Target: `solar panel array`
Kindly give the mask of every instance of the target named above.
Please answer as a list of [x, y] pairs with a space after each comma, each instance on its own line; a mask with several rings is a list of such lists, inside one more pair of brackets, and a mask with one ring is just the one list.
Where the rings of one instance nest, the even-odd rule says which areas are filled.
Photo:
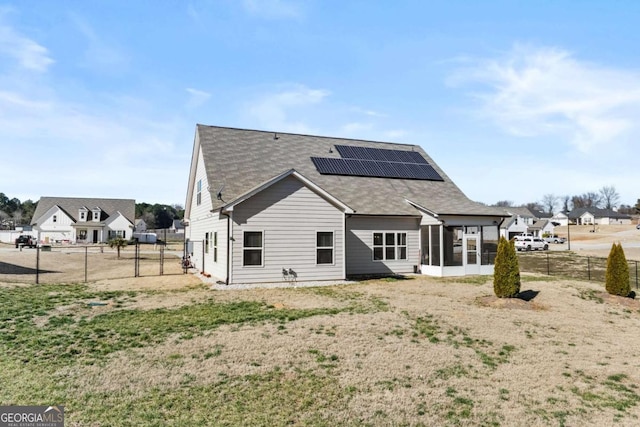
[[316, 168], [322, 174], [353, 176], [391, 178], [422, 180], [443, 181], [443, 179], [419, 152], [410, 151], [336, 145], [337, 150], [343, 158], [328, 158], [310, 157]]
[[429, 164], [419, 152], [399, 150], [373, 148], [365, 147], [345, 146], [343, 145], [336, 145], [335, 147], [342, 157], [346, 159], [371, 160], [391, 162], [406, 163]]

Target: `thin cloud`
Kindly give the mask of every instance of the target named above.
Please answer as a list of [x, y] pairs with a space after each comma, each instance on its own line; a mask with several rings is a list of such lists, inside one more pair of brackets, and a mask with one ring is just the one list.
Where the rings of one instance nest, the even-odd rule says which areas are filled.
[[40, 72], [41, 73], [46, 72], [50, 65], [54, 63], [47, 49], [35, 41], [19, 33], [12, 27], [2, 22], [2, 15], [0, 15], [0, 56], [5, 56], [11, 58], [18, 63], [21, 68], [30, 71]]
[[296, 85], [288, 89], [276, 93], [265, 95], [252, 103], [248, 110], [249, 116], [254, 120], [270, 129], [277, 129], [282, 131], [304, 133], [311, 133], [312, 129], [301, 120], [297, 120], [291, 117], [309, 108], [321, 103], [331, 93], [322, 89], [312, 89], [302, 85]]
[[351, 111], [355, 113], [361, 114], [372, 117], [378, 117], [382, 118], [383, 117], [387, 117], [387, 115], [383, 113], [377, 111], [365, 109], [360, 107], [354, 107], [350, 109], [352, 110]]
[[566, 138], [579, 150], [586, 153], [591, 152], [598, 146], [607, 145], [620, 140], [625, 141], [633, 133], [637, 133], [638, 129], [636, 118], [640, 111], [640, 73], [622, 69], [609, 68], [577, 59], [569, 52], [558, 48], [517, 46], [502, 58], [477, 61], [472, 68], [460, 69], [452, 75], [448, 82], [455, 86], [478, 84], [481, 89], [474, 94], [481, 104], [481, 113], [490, 118], [505, 131], [515, 136], [531, 136], [554, 135]]
[[102, 71], [107, 70], [120, 70], [128, 66], [129, 59], [126, 53], [120, 48], [113, 45], [113, 43], [106, 40], [98, 34], [86, 19], [74, 13], [70, 13], [70, 18], [78, 30], [85, 38], [87, 42], [87, 47], [84, 53], [85, 65]]
[[186, 88], [186, 90], [190, 96], [187, 105], [190, 108], [196, 108], [202, 105], [208, 101], [211, 96], [211, 94], [207, 92], [192, 88]]

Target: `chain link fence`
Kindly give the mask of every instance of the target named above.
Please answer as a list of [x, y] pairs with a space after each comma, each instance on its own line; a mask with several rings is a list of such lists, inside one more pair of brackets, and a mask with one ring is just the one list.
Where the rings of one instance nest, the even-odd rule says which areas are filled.
[[[553, 276], [565, 277], [598, 282], [605, 283], [606, 278], [607, 260], [606, 258], [576, 255], [569, 252], [546, 251], [544, 252], [523, 252], [518, 253], [519, 262], [521, 271], [537, 273]], [[631, 288], [639, 289], [639, 261], [628, 260], [630, 279]]]
[[135, 277], [185, 274], [182, 264], [182, 245], [175, 248], [170, 246], [136, 243], [117, 250], [104, 245], [89, 245], [45, 246], [33, 248], [0, 249], [0, 281], [5, 282], [30, 283], [73, 283]]

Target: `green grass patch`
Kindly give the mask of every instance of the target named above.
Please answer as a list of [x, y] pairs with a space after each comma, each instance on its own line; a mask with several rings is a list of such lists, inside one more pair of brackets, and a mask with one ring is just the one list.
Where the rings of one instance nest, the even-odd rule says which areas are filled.
[[312, 371], [298, 370], [284, 372], [276, 368], [265, 373], [239, 376], [221, 376], [218, 381], [204, 385], [194, 383], [194, 378], [185, 378], [185, 383], [175, 388], [153, 388], [142, 393], [116, 392], [102, 392], [88, 393], [69, 403], [65, 409], [72, 413], [83, 407], [82, 412], [73, 417], [79, 425], [91, 425], [98, 419], [102, 425], [155, 426], [179, 425], [188, 426], [205, 425], [228, 426], [251, 425], [257, 426], [286, 425], [331, 425], [331, 411], [345, 408], [353, 394], [351, 388], [341, 386], [335, 378], [318, 375]]
[[169, 335], [179, 333], [181, 339], [188, 339], [223, 325], [268, 322], [283, 323], [318, 315], [332, 315], [343, 312], [370, 312], [380, 306], [377, 301], [367, 304], [361, 301], [340, 308], [278, 309], [260, 301], [216, 302], [211, 300], [174, 309], [132, 310], [122, 309], [98, 315], [89, 319], [84, 318], [76, 319], [72, 313], [51, 316], [43, 326], [37, 327], [34, 323], [35, 317], [48, 315], [56, 306], [77, 304], [87, 299], [112, 299], [126, 293], [90, 293], [82, 285], [46, 285], [9, 289], [1, 294], [0, 319], [0, 349], [2, 353], [23, 363], [52, 365], [74, 363], [92, 363], [114, 352], [131, 348], [138, 348], [163, 342]]

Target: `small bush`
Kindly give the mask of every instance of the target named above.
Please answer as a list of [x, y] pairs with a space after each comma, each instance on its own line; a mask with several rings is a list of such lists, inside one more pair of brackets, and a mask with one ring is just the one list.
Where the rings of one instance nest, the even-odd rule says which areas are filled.
[[609, 294], [621, 296], [625, 297], [630, 295], [631, 291], [630, 287], [629, 270], [628, 264], [622, 247], [620, 243], [614, 243], [607, 260], [606, 281], [605, 283], [606, 289]]
[[514, 242], [501, 237], [499, 241], [494, 268], [494, 291], [496, 296], [500, 298], [508, 298], [515, 297], [520, 291], [520, 275], [518, 259], [516, 253]]

